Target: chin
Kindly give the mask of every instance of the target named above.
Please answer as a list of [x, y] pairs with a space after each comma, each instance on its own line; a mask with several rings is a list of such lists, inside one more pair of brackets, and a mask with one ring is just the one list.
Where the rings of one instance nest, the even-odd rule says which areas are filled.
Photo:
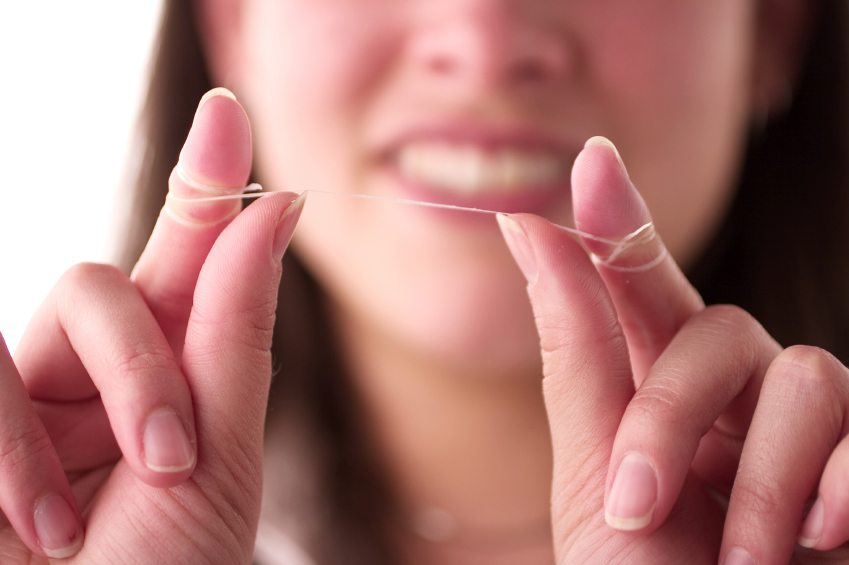
[[319, 279], [330, 295], [338, 312], [345, 316], [348, 327], [368, 335], [384, 346], [420, 365], [459, 375], [509, 377], [513, 375], [541, 375], [539, 341], [526, 288], [526, 283], [505, 246], [496, 227], [480, 228], [468, 240], [456, 239], [451, 243], [443, 239], [423, 238], [415, 242], [399, 236], [372, 240], [343, 252], [336, 246], [335, 262], [328, 253], [307, 253]]

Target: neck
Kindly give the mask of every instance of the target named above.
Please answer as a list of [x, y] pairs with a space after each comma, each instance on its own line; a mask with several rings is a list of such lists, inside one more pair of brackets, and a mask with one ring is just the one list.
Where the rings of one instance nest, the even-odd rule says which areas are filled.
[[542, 396], [540, 367], [532, 364], [524, 375], [470, 375], [417, 358], [347, 319], [338, 319], [342, 345], [355, 383], [362, 398], [370, 433], [376, 441], [403, 516], [409, 519], [399, 536], [406, 547], [416, 546], [416, 555], [434, 554], [432, 560], [444, 563], [476, 563], [476, 554], [481, 562], [494, 563], [492, 549], [498, 545], [500, 555], [533, 552], [546, 558], [520, 562], [551, 562], [549, 514], [552, 459], [550, 437]]

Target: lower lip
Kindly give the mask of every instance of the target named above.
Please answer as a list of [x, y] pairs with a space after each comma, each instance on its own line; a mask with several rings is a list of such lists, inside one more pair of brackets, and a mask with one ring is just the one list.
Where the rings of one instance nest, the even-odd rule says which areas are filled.
[[[506, 193], [496, 189], [478, 191], [472, 194], [455, 193], [415, 181], [404, 175], [397, 167], [393, 167], [390, 172], [391, 184], [398, 189], [398, 196], [408, 199], [436, 204], [495, 212], [512, 213], [530, 212], [546, 216], [555, 209], [561, 209], [569, 203], [570, 189], [568, 181], [562, 184], [527, 187]], [[434, 212], [444, 211], [433, 207]]]

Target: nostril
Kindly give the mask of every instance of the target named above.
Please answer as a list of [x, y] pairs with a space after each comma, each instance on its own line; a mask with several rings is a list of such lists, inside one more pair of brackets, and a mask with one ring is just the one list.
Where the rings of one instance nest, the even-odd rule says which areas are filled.
[[516, 82], [523, 83], [532, 83], [558, 79], [566, 73], [569, 66], [570, 50], [566, 39], [551, 31], [544, 33], [540, 30], [532, 31], [524, 30], [515, 35], [512, 39], [513, 58], [509, 63], [509, 70], [511, 78]]
[[445, 56], [434, 56], [428, 60], [427, 65], [430, 71], [436, 74], [445, 75], [449, 75], [453, 73], [457, 70], [456, 62], [449, 57]]
[[541, 65], [534, 61], [530, 60], [516, 62], [512, 69], [512, 73], [513, 82], [520, 84], [531, 84], [541, 82], [545, 80], [548, 73]]

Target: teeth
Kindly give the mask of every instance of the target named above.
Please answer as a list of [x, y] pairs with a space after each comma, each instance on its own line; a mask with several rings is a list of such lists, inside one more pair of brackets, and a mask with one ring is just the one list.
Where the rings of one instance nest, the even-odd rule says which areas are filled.
[[494, 151], [484, 151], [475, 146], [440, 143], [415, 143], [404, 146], [400, 153], [398, 161], [402, 174], [416, 182], [454, 191], [468, 193], [497, 190], [503, 192], [510, 192], [529, 187], [549, 185], [563, 181], [566, 172], [560, 158], [553, 154], [540, 151], [509, 149]]

